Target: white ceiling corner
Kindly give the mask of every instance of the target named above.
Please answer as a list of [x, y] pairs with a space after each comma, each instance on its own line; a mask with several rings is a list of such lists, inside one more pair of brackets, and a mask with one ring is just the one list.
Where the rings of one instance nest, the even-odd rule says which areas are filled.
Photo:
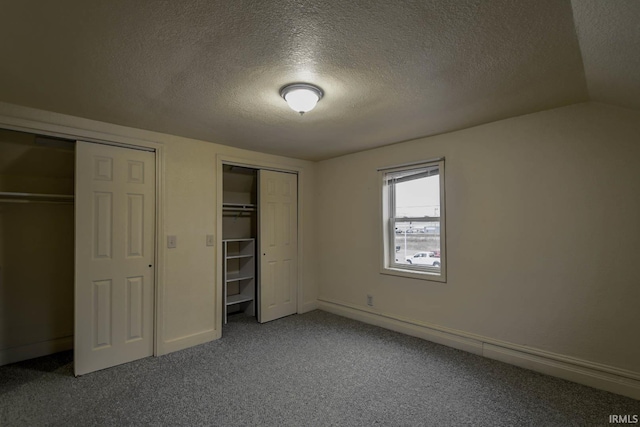
[[591, 100], [640, 110], [640, 0], [617, 0], [613, 1], [595, 0], [572, 0], [576, 29], [582, 53], [585, 73], [588, 85], [589, 96]]

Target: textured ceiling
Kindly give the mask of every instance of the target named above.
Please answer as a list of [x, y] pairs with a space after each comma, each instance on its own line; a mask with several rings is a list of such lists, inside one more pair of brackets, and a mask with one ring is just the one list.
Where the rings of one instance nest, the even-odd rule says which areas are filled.
[[573, 0], [575, 22], [583, 57], [584, 67], [590, 99], [601, 102], [615, 104], [629, 108], [640, 109], [640, 0], [617, 0], [613, 1], [597, 0]]
[[[528, 0], [432, 0], [393, 2], [378, 0], [171, 1], [131, 0], [56, 1], [4, 0], [0, 17], [0, 101], [292, 157], [316, 160], [592, 99], [639, 107], [638, 1]], [[301, 117], [289, 109], [278, 93], [283, 84], [302, 81], [320, 85], [326, 94], [315, 109]]]

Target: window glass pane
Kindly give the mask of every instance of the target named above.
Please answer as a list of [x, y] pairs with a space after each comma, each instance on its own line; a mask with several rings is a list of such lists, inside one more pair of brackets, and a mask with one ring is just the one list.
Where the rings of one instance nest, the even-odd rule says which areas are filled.
[[396, 218], [409, 217], [440, 217], [440, 190], [439, 175], [434, 175], [426, 177], [397, 182], [395, 184], [395, 213], [392, 215]]
[[413, 264], [423, 266], [439, 267], [441, 265], [440, 258], [440, 223], [437, 221], [407, 221], [397, 220], [395, 223], [395, 262], [398, 264]]

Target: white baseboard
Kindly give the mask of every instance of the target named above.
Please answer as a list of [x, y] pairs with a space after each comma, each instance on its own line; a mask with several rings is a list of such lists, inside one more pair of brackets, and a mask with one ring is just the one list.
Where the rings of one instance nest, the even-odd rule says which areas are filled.
[[17, 347], [0, 350], [0, 366], [26, 360], [48, 355], [67, 350], [73, 349], [73, 336], [64, 337], [55, 339]]
[[314, 300], [314, 301], [303, 303], [301, 307], [298, 312], [298, 314], [301, 314], [309, 312], [318, 309], [319, 306], [317, 301]]
[[494, 346], [490, 344], [484, 344], [483, 356], [559, 378], [640, 400], [640, 382], [636, 380], [572, 364], [525, 353], [515, 350]]
[[349, 318], [434, 342], [538, 372], [640, 400], [640, 373], [553, 353], [463, 332], [398, 317], [346, 303], [319, 298], [319, 309]]
[[210, 329], [186, 336], [164, 341], [159, 347], [158, 356], [170, 353], [212, 341], [220, 337], [215, 329]]

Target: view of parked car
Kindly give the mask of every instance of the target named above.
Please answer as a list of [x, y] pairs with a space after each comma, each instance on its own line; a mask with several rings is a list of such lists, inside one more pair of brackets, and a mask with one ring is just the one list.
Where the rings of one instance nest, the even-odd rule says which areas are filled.
[[441, 265], [440, 258], [440, 253], [438, 252], [436, 257], [436, 252], [418, 252], [411, 257], [406, 258], [406, 262], [410, 264], [423, 265], [438, 267]]

